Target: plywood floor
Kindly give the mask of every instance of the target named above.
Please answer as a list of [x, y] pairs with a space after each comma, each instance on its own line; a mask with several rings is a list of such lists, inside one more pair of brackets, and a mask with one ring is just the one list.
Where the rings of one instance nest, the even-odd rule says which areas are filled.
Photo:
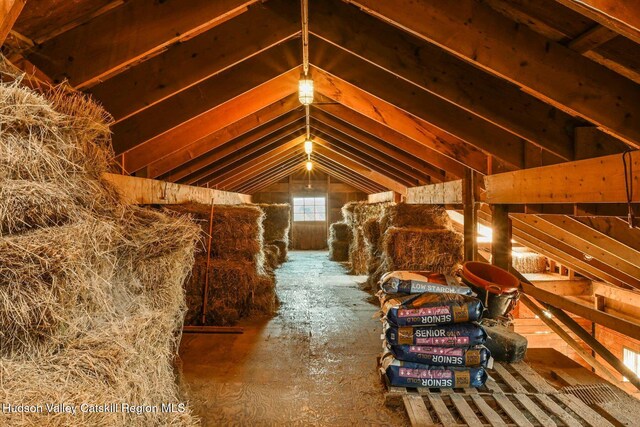
[[243, 335], [185, 335], [180, 349], [185, 380], [189, 386], [195, 411], [201, 416], [204, 426], [236, 425], [243, 426], [281, 425], [384, 426], [408, 425], [408, 421], [402, 412], [392, 412], [383, 405], [383, 390], [376, 371], [376, 357], [381, 351], [380, 322], [375, 318], [376, 307], [366, 302], [368, 294], [360, 290], [357, 284], [365, 277], [349, 276], [340, 264], [329, 261], [325, 251], [290, 252], [290, 261], [278, 269], [278, 293], [281, 303], [278, 315], [270, 320], [246, 322]]

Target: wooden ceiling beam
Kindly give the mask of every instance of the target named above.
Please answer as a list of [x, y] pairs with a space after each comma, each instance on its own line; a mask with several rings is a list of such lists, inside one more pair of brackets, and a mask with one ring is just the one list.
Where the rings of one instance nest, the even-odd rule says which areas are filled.
[[460, 162], [483, 174], [487, 174], [487, 155], [476, 148], [458, 138], [443, 131], [387, 102], [380, 99], [351, 84], [314, 67], [313, 72], [314, 83], [319, 93], [334, 101], [339, 103], [403, 134], [431, 148], [452, 159]]
[[345, 156], [359, 163], [363, 166], [370, 168], [395, 179], [396, 181], [401, 182], [408, 187], [429, 182], [430, 178], [426, 175], [407, 172], [407, 168], [402, 169], [402, 164], [396, 160], [387, 156], [382, 155], [367, 147], [361, 144], [353, 146], [345, 139], [339, 139], [331, 135], [321, 131], [314, 127], [312, 133], [314, 142], [329, 149]]
[[104, 107], [119, 121], [139, 112], [169, 97], [219, 73], [245, 60], [263, 52], [298, 35], [300, 30], [299, 11], [284, 6], [289, 4], [280, 0], [272, 0], [267, 3], [258, 3], [251, 6], [247, 12], [210, 30], [184, 42], [172, 45], [166, 51], [90, 88], [89, 93], [101, 100]]
[[395, 146], [364, 132], [359, 129], [332, 116], [324, 111], [312, 109], [312, 121], [317, 129], [335, 136], [339, 139], [341, 137], [346, 138], [346, 142], [358, 142], [354, 145], [365, 145], [394, 158], [403, 164], [405, 169], [408, 167], [425, 174], [431, 178], [434, 182], [440, 182], [449, 178], [454, 179], [444, 171], [435, 167], [429, 163], [422, 159], [404, 151]]
[[349, 177], [341, 177], [340, 174], [318, 162], [316, 166], [317, 166], [318, 170], [322, 171], [326, 173], [333, 178], [335, 178], [344, 182], [358, 190], [368, 194], [374, 190], [356, 181], [350, 180]]
[[315, 162], [321, 169], [324, 167], [326, 171], [331, 171], [335, 177], [353, 185], [358, 184], [360, 189], [364, 189], [366, 193], [375, 192], [382, 190], [386, 190], [386, 187], [380, 185], [372, 181], [367, 177], [348, 169], [328, 158], [320, 156], [316, 156]]
[[[130, 147], [125, 154], [125, 169], [129, 172], [133, 172], [178, 150], [189, 141], [205, 147], [209, 144], [207, 137], [246, 117], [254, 115], [258, 111], [275, 103], [291, 101], [286, 97], [297, 92], [298, 70], [292, 70], [250, 90], [236, 97], [230, 102], [226, 102], [188, 120], [181, 125], [151, 139]], [[175, 141], [181, 141], [177, 147]]]
[[[342, 49], [387, 71], [520, 137], [567, 160], [573, 160], [573, 127], [583, 122], [524, 92], [517, 86], [483, 71], [456, 57], [436, 46], [384, 23], [338, 0], [310, 3], [310, 29], [313, 34], [336, 47]], [[327, 60], [333, 60], [334, 55], [326, 51]], [[322, 45], [313, 47], [321, 51]]]
[[231, 145], [222, 147], [221, 153], [216, 152], [213, 156], [202, 160], [207, 163], [202, 167], [192, 173], [186, 175], [178, 181], [184, 183], [191, 184], [205, 180], [209, 177], [215, 175], [221, 170], [232, 164], [238, 164], [242, 162], [248, 163], [254, 158], [277, 147], [278, 145], [305, 134], [304, 119], [297, 121], [286, 127], [263, 138], [255, 140], [243, 141], [238, 142], [243, 146], [235, 148]]
[[[313, 77], [319, 91], [326, 90], [329, 79], [335, 92], [346, 83], [380, 99], [402, 110], [419, 119], [434, 132], [446, 133], [455, 137], [478, 149], [491, 154], [516, 169], [524, 167], [524, 152], [525, 140], [487, 121], [403, 80], [384, 70], [315, 38], [314, 47], [310, 55], [311, 64], [322, 69], [314, 73]], [[326, 61], [324, 55], [331, 59]], [[317, 78], [321, 73], [321, 81]]]
[[560, 44], [550, 43], [548, 39], [525, 26], [515, 26], [511, 20], [501, 15], [486, 5], [472, 0], [462, 0], [454, 2], [439, 2], [404, 0], [397, 2], [381, 2], [374, 0], [347, 0], [373, 15], [443, 48], [455, 55], [491, 73], [521, 86], [524, 90], [562, 110], [590, 121], [633, 146], [640, 147], [640, 129], [638, 118], [640, 114], [640, 86]]
[[640, 44], [640, 4], [634, 0], [555, 0], [559, 3], [571, 9], [636, 42]]
[[[298, 117], [303, 116], [303, 110], [296, 95], [292, 94], [261, 109], [195, 141], [190, 138], [184, 141], [173, 141], [178, 150], [148, 165], [149, 176], [167, 176], [183, 166], [190, 165], [200, 157], [206, 155], [232, 141], [242, 138], [253, 136], [265, 135], [274, 131]], [[166, 178], [170, 180], [176, 180], [180, 178]]]
[[[242, 62], [183, 91], [112, 126], [114, 151], [118, 154], [125, 152], [142, 143], [167, 134], [172, 130], [220, 105], [273, 80], [281, 81], [285, 75], [297, 74], [296, 83], [299, 77], [299, 62], [294, 57], [298, 49], [296, 40], [291, 41], [274, 47]], [[281, 99], [297, 89], [295, 84], [277, 98]]]
[[26, 0], [2, 0], [0, 3], [0, 46], [4, 43], [9, 33], [13, 27], [25, 4]]
[[247, 10], [248, 6], [258, 1], [254, 0], [223, 0], [212, 2], [208, 0], [191, 0], [187, 3], [170, 1], [139, 0], [128, 2], [97, 16], [85, 24], [75, 27], [44, 42], [28, 58], [58, 82], [69, 80], [70, 84], [79, 89], [84, 89], [119, 72], [123, 69], [147, 58], [162, 52], [169, 46], [189, 39]]
[[270, 148], [252, 156], [248, 159], [242, 160], [234, 163], [216, 173], [204, 177], [197, 181], [198, 186], [208, 182], [211, 185], [227, 185], [238, 177], [240, 172], [247, 170], [258, 170], [251, 168], [264, 165], [277, 163], [278, 158], [304, 151], [301, 144], [304, 140], [304, 135], [290, 140], [285, 143], [270, 147]]
[[299, 164], [303, 164], [305, 157], [304, 153], [297, 148], [293, 148], [276, 158], [271, 158], [262, 160], [258, 163], [238, 172], [235, 176], [228, 178], [219, 184], [223, 188], [234, 188], [264, 172], [277, 167], [288, 167], [288, 165]]
[[[395, 191], [401, 194], [406, 194], [407, 186], [404, 184], [390, 177], [375, 170], [365, 167], [348, 157], [344, 155], [331, 150], [325, 147], [328, 145], [325, 140], [325, 144], [316, 147], [314, 152], [317, 154], [330, 159], [355, 172], [362, 176], [366, 177], [387, 189]], [[315, 142], [323, 142], [320, 138], [316, 138]]]
[[178, 167], [174, 168], [169, 172], [163, 175], [163, 179], [170, 181], [177, 181], [194, 174], [200, 171], [218, 161], [237, 152], [254, 143], [268, 139], [274, 141], [278, 140], [284, 135], [288, 135], [304, 127], [304, 112], [295, 110], [273, 121], [267, 123], [230, 141], [226, 142], [211, 150]]
[[235, 188], [242, 188], [246, 194], [254, 188], [258, 188], [262, 186], [267, 186], [280, 179], [279, 177], [284, 177], [289, 171], [302, 168], [301, 163], [295, 163], [291, 165], [280, 164], [239, 184]]
[[397, 131], [388, 124], [384, 124], [336, 102], [331, 103], [321, 102], [312, 106], [312, 115], [320, 111], [328, 114], [346, 124], [376, 138], [387, 142], [394, 146], [447, 172], [458, 178], [463, 177], [465, 166], [457, 160], [442, 154], [437, 150], [445, 142], [430, 140], [427, 135], [420, 135], [416, 132], [412, 138]]
[[273, 173], [269, 176], [263, 176], [259, 178], [261, 179], [256, 179], [252, 185], [246, 186], [247, 190], [247, 194], [254, 194], [266, 188], [284, 178], [290, 175], [296, 171], [304, 168], [303, 164], [297, 163], [282, 169], [277, 169], [276, 173]]
[[[567, 203], [627, 203], [627, 188], [622, 155], [617, 154], [555, 165], [485, 176], [485, 187], [484, 202], [491, 204], [544, 204]], [[629, 189], [634, 189], [630, 199], [634, 201], [640, 200], [640, 151], [632, 151], [627, 158], [629, 179], [630, 184]]]

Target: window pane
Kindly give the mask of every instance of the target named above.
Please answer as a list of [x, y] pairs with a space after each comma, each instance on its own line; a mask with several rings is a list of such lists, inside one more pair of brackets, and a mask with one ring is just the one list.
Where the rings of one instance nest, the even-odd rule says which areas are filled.
[[325, 204], [325, 199], [323, 198], [315, 198], [314, 200], [314, 204], [317, 206], [324, 206]]
[[304, 207], [302, 206], [294, 206], [294, 214], [299, 213], [303, 213], [304, 211]]
[[304, 199], [302, 198], [294, 198], [293, 200], [294, 206], [298, 205], [302, 205], [304, 203]]
[[315, 216], [315, 220], [318, 221], [324, 221], [325, 219], [325, 215], [322, 211], [322, 213], [316, 213]]
[[314, 219], [314, 214], [312, 213], [305, 213], [304, 221], [313, 221]]
[[304, 204], [307, 206], [312, 206], [314, 203], [314, 198], [305, 198], [304, 200]]

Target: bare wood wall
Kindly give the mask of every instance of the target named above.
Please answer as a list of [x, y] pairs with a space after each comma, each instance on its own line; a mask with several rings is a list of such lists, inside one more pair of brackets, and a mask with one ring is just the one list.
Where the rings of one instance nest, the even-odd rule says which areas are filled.
[[292, 203], [293, 197], [297, 196], [320, 197], [327, 197], [327, 221], [321, 222], [292, 222], [290, 237], [290, 248], [300, 250], [319, 250], [327, 248], [328, 224], [342, 220], [341, 208], [344, 204], [351, 201], [367, 200], [367, 195], [351, 186], [332, 178], [322, 172], [314, 171], [311, 176], [311, 188], [309, 188], [309, 177], [306, 172], [300, 172], [282, 180], [253, 195], [253, 202], [258, 203]]

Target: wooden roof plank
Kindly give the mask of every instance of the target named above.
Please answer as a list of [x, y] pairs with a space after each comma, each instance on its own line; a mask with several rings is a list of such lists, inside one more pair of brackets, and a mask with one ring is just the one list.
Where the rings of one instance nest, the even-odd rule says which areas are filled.
[[187, 3], [170, 1], [141, 0], [128, 2], [96, 17], [84, 25], [77, 26], [45, 42], [27, 58], [41, 68], [56, 81], [68, 80], [73, 87], [84, 89], [117, 72], [123, 68], [161, 51], [171, 44], [190, 38], [242, 12], [258, 0], [221, 0], [213, 2], [206, 0], [191, 0]]
[[[114, 150], [118, 153], [125, 152], [142, 143], [166, 134], [172, 130], [220, 105], [273, 80], [290, 73], [296, 74], [300, 64], [291, 57], [298, 48], [294, 40], [272, 48], [240, 63], [183, 91], [112, 126]], [[288, 91], [277, 98], [282, 98], [297, 88], [293, 83]], [[273, 57], [284, 58], [274, 64]]]
[[130, 147], [125, 158], [125, 169], [131, 173], [178, 150], [180, 145], [176, 146], [175, 141], [198, 141], [218, 131], [243, 118], [253, 114], [257, 111], [279, 101], [297, 91], [296, 83], [299, 76], [299, 70], [292, 70], [250, 90], [234, 98], [232, 102], [226, 102], [186, 121], [179, 126], [153, 138]]
[[99, 83], [89, 89], [89, 93], [100, 99], [104, 107], [119, 121], [130, 116], [233, 66], [297, 35], [299, 31], [299, 13], [289, 8], [283, 8], [280, 0], [275, 0], [267, 3], [258, 3], [241, 15], [187, 41], [173, 45], [160, 55], [155, 56], [126, 70], [115, 76]]
[[553, 43], [543, 36], [524, 26], [514, 26], [512, 21], [485, 5], [471, 0], [462, 0], [455, 2], [434, 2], [405, 0], [391, 3], [372, 0], [348, 0], [370, 13], [432, 43], [440, 46], [455, 55], [487, 71], [521, 86], [531, 94], [571, 114], [578, 115], [594, 123], [633, 146], [640, 147], [640, 127], [637, 119], [640, 115], [640, 105], [636, 101], [640, 96], [640, 87], [635, 83], [559, 44]]

